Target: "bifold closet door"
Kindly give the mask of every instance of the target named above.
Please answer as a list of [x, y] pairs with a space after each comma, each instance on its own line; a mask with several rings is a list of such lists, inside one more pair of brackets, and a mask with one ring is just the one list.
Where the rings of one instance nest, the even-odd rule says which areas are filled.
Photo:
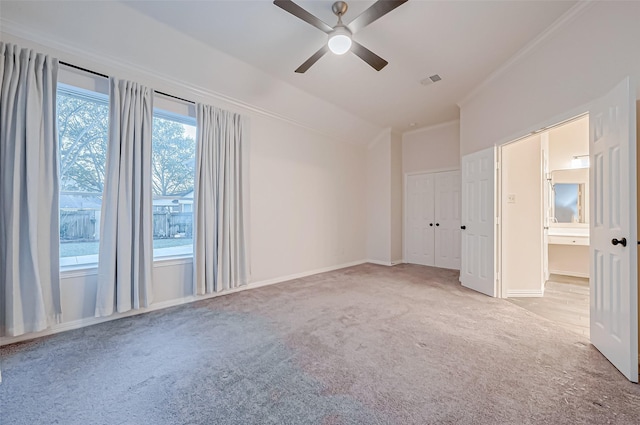
[[434, 247], [434, 182], [435, 178], [434, 174], [407, 175], [407, 228], [405, 233], [407, 238], [406, 248], [407, 262], [417, 264], [432, 266], [435, 264]]
[[406, 261], [410, 263], [454, 269], [460, 269], [461, 261], [461, 183], [459, 171], [446, 172], [411, 175], [407, 177], [407, 198]]
[[435, 211], [434, 218], [436, 226], [435, 231], [435, 266], [439, 267], [459, 270], [461, 265], [461, 183], [459, 170], [458, 171], [444, 172], [435, 174]]

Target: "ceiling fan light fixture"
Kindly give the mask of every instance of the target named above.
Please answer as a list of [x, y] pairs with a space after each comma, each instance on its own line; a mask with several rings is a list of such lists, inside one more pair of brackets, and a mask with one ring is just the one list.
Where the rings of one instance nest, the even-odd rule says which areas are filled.
[[377, 71], [381, 70], [389, 63], [365, 47], [352, 40], [352, 35], [408, 1], [409, 0], [377, 0], [363, 12], [345, 26], [341, 20], [349, 8], [345, 1], [339, 0], [333, 3], [331, 9], [338, 19], [336, 25], [332, 27], [297, 4], [292, 0], [273, 0], [273, 4], [296, 17], [315, 27], [328, 35], [327, 43], [297, 68], [294, 72], [303, 74], [321, 58], [330, 51], [335, 54], [342, 55], [350, 51]]
[[351, 49], [352, 42], [351, 37], [351, 33], [346, 27], [342, 26], [338, 26], [329, 35], [328, 46], [332, 53], [339, 55], [345, 54], [347, 52]]

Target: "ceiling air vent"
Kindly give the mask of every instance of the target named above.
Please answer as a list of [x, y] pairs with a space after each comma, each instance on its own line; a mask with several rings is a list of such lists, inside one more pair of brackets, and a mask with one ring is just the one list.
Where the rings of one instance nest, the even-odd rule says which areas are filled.
[[419, 82], [423, 85], [429, 85], [440, 81], [443, 79], [437, 74], [435, 74], [422, 80]]

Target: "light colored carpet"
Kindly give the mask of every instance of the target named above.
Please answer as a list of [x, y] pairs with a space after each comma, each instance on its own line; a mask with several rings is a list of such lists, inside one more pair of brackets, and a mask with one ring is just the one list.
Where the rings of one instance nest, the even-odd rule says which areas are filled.
[[454, 271], [412, 265], [385, 267], [368, 264], [106, 323], [0, 349], [4, 379], [0, 387], [0, 423], [5, 424], [397, 424], [637, 424], [640, 417], [640, 386], [629, 383], [584, 338], [506, 301], [489, 298], [460, 287]]

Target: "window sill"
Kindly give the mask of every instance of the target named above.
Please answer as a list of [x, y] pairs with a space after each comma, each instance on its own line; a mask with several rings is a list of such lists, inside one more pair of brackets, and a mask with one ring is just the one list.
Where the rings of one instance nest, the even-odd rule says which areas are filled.
[[[97, 263], [85, 263], [87, 264], [67, 265], [60, 266], [60, 276], [62, 279], [87, 276], [93, 275], [97, 275]], [[183, 256], [171, 256], [155, 258], [153, 260], [152, 267], [165, 267], [177, 265], [189, 264], [193, 263], [193, 255], [185, 255]]]
[[97, 275], [97, 264], [80, 264], [78, 265], [71, 265], [61, 266], [60, 271], [60, 278], [63, 279], [71, 278], [88, 276], [93, 275]]
[[193, 264], [193, 255], [183, 255], [185, 256], [180, 256], [162, 257], [154, 258], [153, 263], [153, 267], [163, 267], [176, 265], [187, 264]]

